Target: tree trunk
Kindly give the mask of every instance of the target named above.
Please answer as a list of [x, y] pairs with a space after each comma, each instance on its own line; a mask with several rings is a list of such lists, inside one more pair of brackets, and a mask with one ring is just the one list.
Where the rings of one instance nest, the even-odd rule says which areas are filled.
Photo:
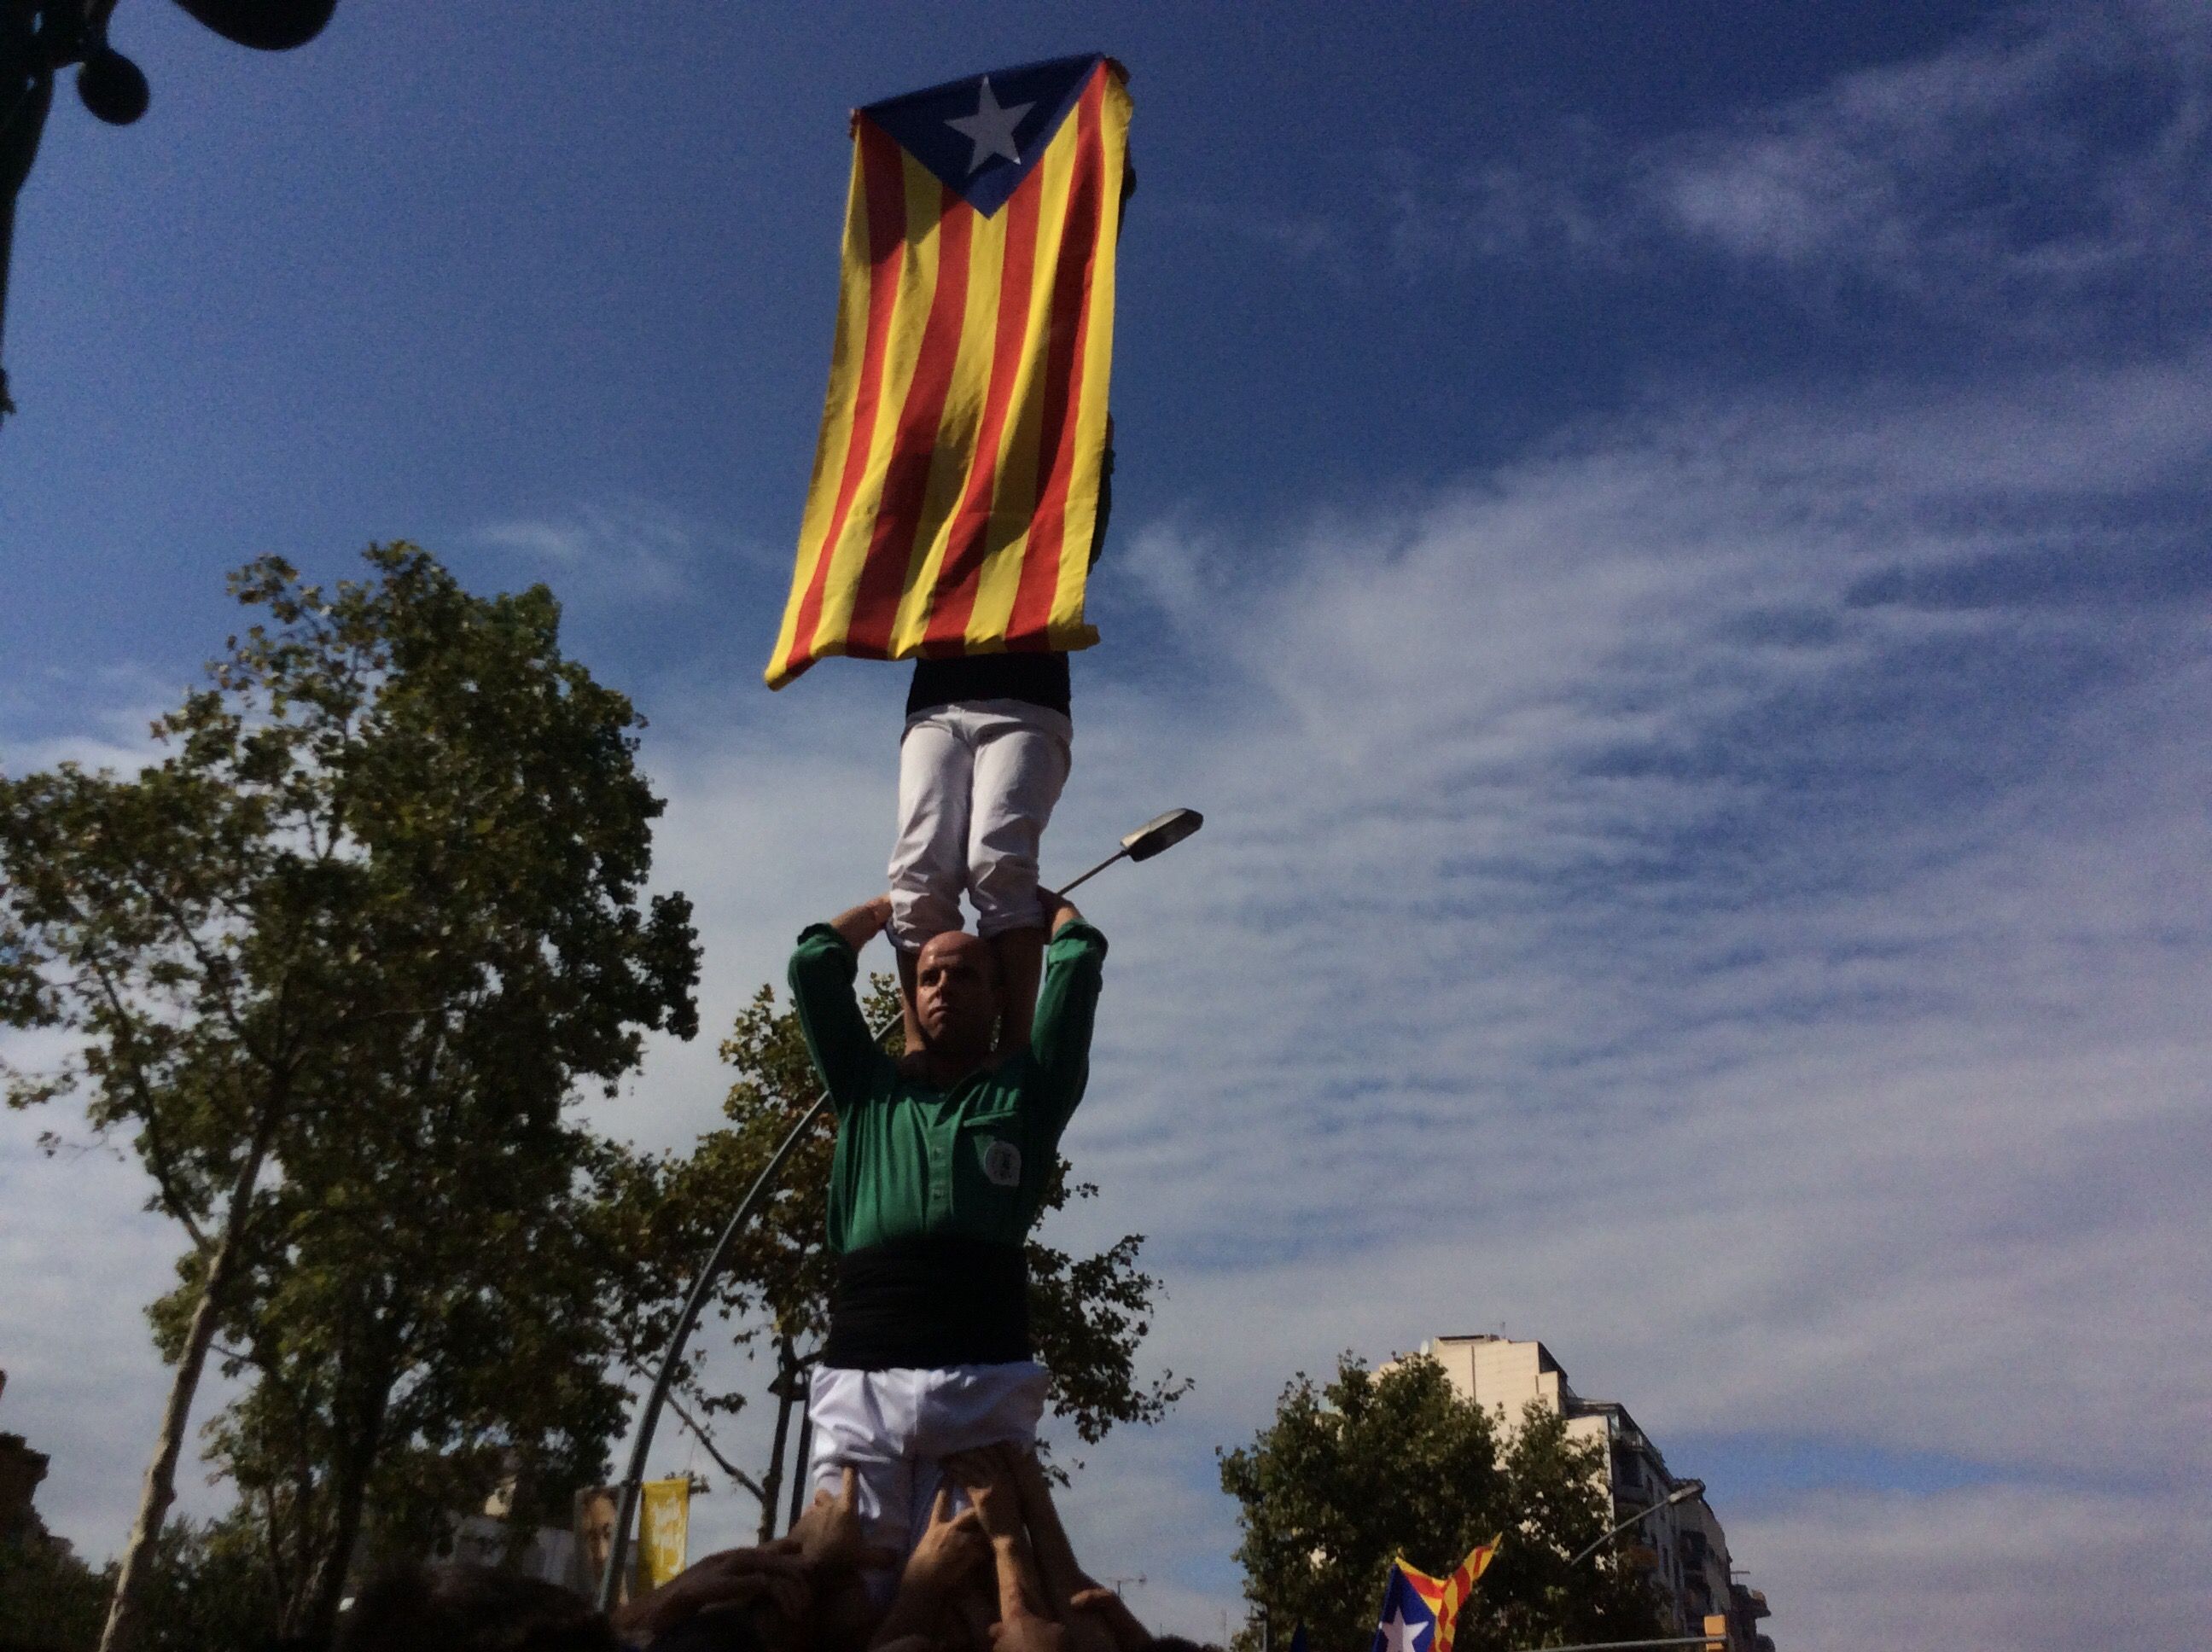
[[812, 1431], [812, 1413], [802, 1403], [799, 1430], [793, 1460], [793, 1476], [787, 1532], [795, 1529], [809, 1500], [808, 1470], [811, 1460]]
[[763, 1546], [775, 1538], [789, 1422], [796, 1390], [793, 1382], [797, 1364], [790, 1338], [780, 1339], [778, 1373], [769, 1389], [779, 1400], [770, 1462], [761, 1489], [762, 1508], [758, 1540]]
[[275, 1130], [276, 1110], [272, 1108], [257, 1133], [230, 1191], [223, 1229], [197, 1302], [162, 1418], [155, 1454], [148, 1467], [138, 1510], [125, 1548], [98, 1652], [130, 1652], [141, 1635], [144, 1592], [151, 1575], [153, 1556], [167, 1512], [175, 1499], [174, 1477], [196, 1390], [216, 1331], [222, 1298], [237, 1265], [253, 1190]]
[[352, 1558], [360, 1534], [369, 1477], [379, 1452], [392, 1383], [387, 1382], [376, 1388], [357, 1420], [355, 1435], [332, 1479], [333, 1527], [329, 1545], [312, 1571], [300, 1623], [283, 1626], [317, 1647], [329, 1644], [334, 1637]]

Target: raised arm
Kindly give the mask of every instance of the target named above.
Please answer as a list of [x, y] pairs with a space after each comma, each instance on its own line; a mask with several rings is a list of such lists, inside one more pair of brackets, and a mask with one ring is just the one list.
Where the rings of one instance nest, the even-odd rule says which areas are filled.
[[1048, 926], [1050, 938], [1057, 938], [1061, 929], [1070, 923], [1082, 920], [1082, 914], [1073, 903], [1065, 896], [1054, 891], [1040, 888], [1039, 896], [1044, 909], [1048, 914]]
[[801, 935], [790, 963], [787, 978], [811, 1056], [840, 1114], [871, 1092], [878, 1067], [890, 1060], [871, 1035], [853, 990], [858, 974], [857, 951], [888, 923], [889, 898], [881, 896], [843, 912], [826, 925], [814, 925]]
[[1051, 932], [1032, 1029], [1031, 1049], [1038, 1071], [1035, 1099], [1054, 1132], [1065, 1127], [1087, 1085], [1089, 1052], [1107, 944], [1106, 938], [1084, 919], [1073, 903], [1055, 893], [1045, 893], [1048, 908], [1052, 913]]
[[907, 1559], [890, 1611], [878, 1625], [870, 1646], [881, 1649], [908, 1637], [931, 1633], [947, 1608], [962, 1581], [993, 1555], [977, 1510], [971, 1508], [953, 1515], [950, 1485], [939, 1485], [927, 1527], [915, 1549]]
[[1053, 1499], [1047, 1474], [1036, 1453], [1008, 1445], [994, 1448], [1003, 1455], [1011, 1471], [1049, 1606], [1056, 1617], [1066, 1623], [1073, 1597], [1090, 1586], [1090, 1580], [1081, 1572]]
[[890, 896], [886, 893], [849, 908], [830, 920], [829, 926], [836, 932], [856, 953], [890, 924], [892, 908]]

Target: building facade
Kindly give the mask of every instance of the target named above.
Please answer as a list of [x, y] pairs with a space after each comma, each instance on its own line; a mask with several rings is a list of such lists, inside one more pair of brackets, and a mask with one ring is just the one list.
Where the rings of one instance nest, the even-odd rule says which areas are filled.
[[1423, 1345], [1421, 1351], [1437, 1361], [1457, 1393], [1485, 1408], [1510, 1437], [1532, 1402], [1565, 1418], [1568, 1436], [1601, 1447], [1611, 1523], [1644, 1516], [1618, 1539], [1630, 1564], [1645, 1571], [1665, 1604], [1673, 1632], [1685, 1636], [1717, 1629], [1729, 1652], [1773, 1652], [1773, 1642], [1757, 1627], [1769, 1612], [1764, 1595], [1737, 1579], [1721, 1523], [1702, 1492], [1670, 1503], [1684, 1485], [1671, 1473], [1662, 1453], [1620, 1402], [1585, 1399], [1575, 1392], [1562, 1368], [1542, 1342], [1476, 1334], [1438, 1337]]

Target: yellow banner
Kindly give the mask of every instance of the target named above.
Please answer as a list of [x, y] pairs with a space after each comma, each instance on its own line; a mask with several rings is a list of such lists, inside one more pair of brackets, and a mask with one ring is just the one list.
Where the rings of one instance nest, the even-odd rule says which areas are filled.
[[639, 1553], [641, 1591], [649, 1591], [675, 1578], [688, 1564], [688, 1514], [690, 1487], [688, 1477], [644, 1482], [642, 1487]]

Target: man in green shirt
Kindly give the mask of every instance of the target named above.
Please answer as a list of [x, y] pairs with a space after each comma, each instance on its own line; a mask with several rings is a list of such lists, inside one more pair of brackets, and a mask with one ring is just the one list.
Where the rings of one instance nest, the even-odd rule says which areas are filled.
[[1024, 1238], [1038, 1213], [1062, 1132], [1082, 1096], [1106, 940], [1064, 898], [1042, 891], [1050, 932], [1029, 1048], [998, 1037], [1001, 991], [993, 951], [979, 937], [956, 930], [932, 938], [917, 957], [915, 1006], [921, 1045], [896, 1063], [872, 1037], [854, 995], [859, 951], [890, 920], [890, 899], [883, 896], [803, 932], [790, 963], [789, 982], [813, 1060], [838, 1118], [828, 1215], [829, 1241], [839, 1260], [828, 1337], [811, 1385], [811, 1479], [834, 1491], [846, 1467], [855, 1469], [860, 1510], [870, 1542], [906, 1552], [926, 1527], [944, 1456], [1001, 1442], [1033, 1442], [1048, 1382], [1030, 1342]]

